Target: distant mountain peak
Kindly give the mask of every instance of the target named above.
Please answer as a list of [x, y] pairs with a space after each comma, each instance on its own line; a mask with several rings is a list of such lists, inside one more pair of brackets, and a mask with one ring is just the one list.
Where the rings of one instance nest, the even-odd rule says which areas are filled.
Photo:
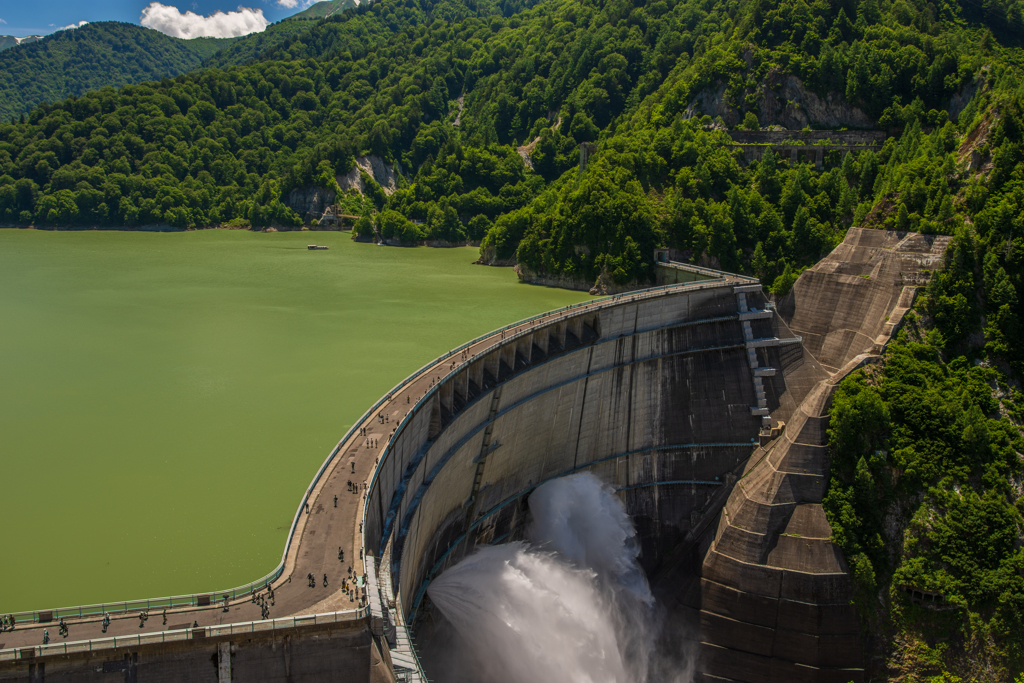
[[0, 51], [20, 45], [31, 43], [41, 40], [44, 36], [38, 35], [27, 36], [21, 37], [5, 35], [0, 35]]
[[323, 0], [313, 4], [308, 8], [288, 18], [291, 19], [316, 20], [323, 19], [342, 12], [347, 9], [356, 7], [359, 4], [353, 0]]

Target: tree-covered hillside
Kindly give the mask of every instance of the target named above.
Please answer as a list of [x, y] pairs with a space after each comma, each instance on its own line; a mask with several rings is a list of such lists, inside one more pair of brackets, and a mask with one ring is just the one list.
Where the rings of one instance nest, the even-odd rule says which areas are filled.
[[115, 87], [173, 76], [192, 70], [230, 41], [226, 39], [201, 38], [188, 41], [170, 37], [154, 30], [122, 22], [99, 22], [84, 25], [76, 29], [59, 31], [35, 42], [0, 52], [0, 121], [8, 121], [29, 111], [42, 102], [55, 102], [106, 86]]
[[[407, 219], [398, 231], [404, 239], [482, 240], [485, 260], [517, 260], [529, 271], [593, 282], [602, 271], [619, 284], [648, 281], [653, 245], [668, 245], [702, 261], [759, 274], [783, 291], [801, 269], [832, 247], [853, 221], [949, 232], [970, 183], [957, 152], [988, 113], [979, 103], [1017, 97], [1016, 47], [998, 41], [1018, 19], [1020, 4], [992, 3], [980, 16], [971, 5], [859, 2], [807, 4], [801, 0], [732, 3], [549, 0], [532, 8], [509, 0], [468, 5], [458, 0], [384, 0], [317, 22], [285, 22], [255, 63], [182, 75], [173, 80], [102, 92], [36, 110], [27, 123], [0, 127], [0, 165], [17, 198], [0, 205], [5, 220], [57, 225], [169, 223], [183, 227], [224, 223], [297, 225], [301, 218], [282, 201], [290, 190], [318, 184], [330, 189], [360, 155], [375, 155], [407, 171], [397, 193], [378, 196], [377, 207]], [[853, 122], [885, 128], [894, 134], [880, 152], [832, 156], [824, 171], [769, 155], [746, 166], [720, 128], [795, 123], [820, 127]], [[599, 153], [584, 178], [576, 171], [579, 144], [595, 141]], [[248, 52], [211, 59], [244, 62], [259, 50], [248, 38]], [[936, 155], [925, 162], [915, 156], [925, 143]]]
[[[480, 240], [485, 262], [518, 262], [524, 274], [566, 278], [588, 286], [600, 277], [623, 286], [650, 282], [654, 247], [671, 246], [688, 259], [758, 275], [781, 296], [802, 270], [839, 242], [851, 224], [954, 235], [946, 264], [935, 273], [906, 329], [880, 364], [848, 380], [836, 395], [832, 427], [834, 466], [825, 508], [855, 576], [873, 680], [1013, 680], [1024, 666], [1024, 523], [1020, 380], [1024, 372], [1020, 303], [1024, 288], [1024, 102], [1021, 1], [818, 0], [381, 0], [317, 21], [286, 21], [230, 46], [194, 72], [155, 82], [109, 88], [34, 109], [24, 122], [0, 124], [0, 222], [43, 226], [299, 226], [303, 219], [288, 202], [291, 190], [343, 191], [339, 181], [354, 173], [366, 195], [343, 200], [365, 214], [355, 229], [406, 242]], [[830, 152], [822, 169], [770, 153], [747, 165], [726, 129], [792, 128], [874, 128], [890, 135], [878, 151]], [[390, 195], [353, 165], [366, 155], [402, 172]], [[938, 610], [909, 603], [907, 587], [941, 596]], [[586, 173], [579, 170], [580, 144], [595, 145]]]
[[[943, 231], [964, 181], [957, 173], [925, 177], [895, 162], [910, 136], [940, 135], [943, 153], [953, 152], [979, 117], [975, 108], [951, 121], [977, 89], [1008, 88], [1015, 48], [1002, 46], [987, 23], [971, 23], [960, 5], [845, 3], [680, 1], [674, 2], [548, 0], [532, 8], [509, 0], [465, 4], [458, 0], [382, 0], [319, 22], [279, 22], [291, 31], [249, 65], [199, 71], [167, 81], [102, 92], [36, 110], [27, 123], [0, 128], [0, 165], [20, 199], [0, 206], [7, 221], [60, 225], [170, 223], [184, 227], [236, 222], [295, 225], [300, 218], [281, 201], [291, 191], [348, 173], [356, 156], [371, 154], [402, 167], [409, 182], [377, 206], [404, 216], [403, 237], [449, 240], [482, 239], [486, 259], [517, 259], [532, 271], [593, 281], [602, 270], [621, 284], [649, 279], [651, 247], [662, 243], [709, 262], [788, 281], [840, 239], [847, 225], [890, 203], [904, 181], [914, 184], [902, 198], [907, 213], [876, 211], [874, 217]], [[722, 123], [755, 126], [795, 120], [822, 126], [830, 116], [884, 126], [896, 134], [883, 151], [833, 159], [825, 172], [769, 156], [760, 164], [744, 166], [719, 129]], [[596, 141], [599, 152], [586, 178], [577, 178], [578, 144]], [[1016, 21], [1017, 5], [996, 5], [990, 24]], [[258, 50], [232, 56], [229, 48], [211, 61], [245, 62]], [[581, 220], [580, 202], [592, 205], [595, 219]], [[829, 116], [819, 116], [814, 101], [830, 103]]]

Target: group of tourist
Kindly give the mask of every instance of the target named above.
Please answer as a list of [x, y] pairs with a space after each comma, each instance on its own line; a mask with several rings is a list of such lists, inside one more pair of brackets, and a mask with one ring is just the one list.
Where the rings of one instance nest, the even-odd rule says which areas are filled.
[[267, 594], [265, 595], [261, 592], [257, 592], [254, 587], [251, 596], [251, 601], [260, 606], [261, 615], [261, 619], [266, 620], [270, 618], [270, 607], [274, 606], [275, 602], [275, 595], [272, 586], [267, 585]]
[[0, 625], [3, 628], [0, 628], [0, 632], [13, 631], [15, 628], [15, 618], [13, 614], [7, 616], [3, 616]]

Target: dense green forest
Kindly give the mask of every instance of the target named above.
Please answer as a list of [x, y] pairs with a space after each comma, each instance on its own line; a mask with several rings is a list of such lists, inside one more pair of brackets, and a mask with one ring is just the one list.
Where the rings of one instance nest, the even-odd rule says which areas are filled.
[[27, 112], [40, 103], [59, 101], [106, 86], [115, 87], [173, 76], [192, 70], [232, 40], [203, 38], [188, 41], [170, 37], [154, 30], [122, 22], [96, 22], [75, 29], [58, 31], [38, 41], [0, 52], [0, 121], [8, 121]]
[[[824, 507], [855, 578], [856, 598], [876, 676], [904, 680], [1021, 680], [1024, 669], [1024, 481], [1024, 400], [1019, 381], [1024, 374], [1024, 346], [1020, 342], [1022, 269], [1024, 259], [1024, 110], [1017, 95], [991, 104], [987, 144], [993, 156], [984, 173], [967, 175], [955, 200], [956, 209], [943, 227], [954, 235], [943, 268], [937, 272], [881, 363], [854, 374], [839, 386], [831, 413], [832, 473]], [[932, 138], [904, 136], [902, 165], [935, 178], [957, 167]], [[930, 607], [913, 604], [904, 590], [910, 587], [940, 596]], [[913, 190], [905, 188], [891, 196], [903, 197]]]
[[[37, 108], [22, 120], [0, 124], [0, 222], [53, 227], [108, 225], [299, 227], [304, 220], [288, 193], [317, 187], [342, 194], [339, 182], [367, 155], [401, 172], [388, 191], [362, 172], [363, 195], [343, 195], [344, 210], [362, 214], [354, 231], [406, 242], [479, 240], [484, 262], [518, 263], [525, 271], [592, 283], [601, 275], [623, 286], [650, 282], [654, 247], [672, 246], [690, 260], [757, 275], [780, 296], [854, 224], [953, 235], [947, 258], [883, 360], [843, 382], [835, 398], [831, 435], [834, 463], [825, 509], [855, 576], [873, 680], [1013, 680], [1024, 667], [1024, 505], [1021, 501], [1024, 347], [1019, 343], [1024, 249], [1024, 51], [1024, 2], [821, 0], [380, 0], [315, 21], [282, 21], [207, 58], [201, 69], [156, 82], [101, 89]], [[823, 169], [768, 154], [748, 165], [730, 144], [727, 128], [875, 128], [890, 134], [881, 150], [828, 154]], [[941, 595], [941, 611], [912, 605], [902, 591], [907, 586]], [[580, 144], [597, 146], [586, 172], [579, 172]]]
[[[47, 36], [34, 36], [22, 41], [22, 46], [41, 41], [37, 47], [0, 55], [0, 120], [7, 120], [29, 111], [41, 103], [59, 101], [107, 86], [116, 88], [126, 85], [176, 76], [206, 66], [222, 68], [249, 63], [275, 46], [309, 30], [309, 22], [356, 7], [353, 0], [326, 0], [268, 27], [264, 31], [239, 38], [218, 39], [206, 38], [183, 40], [137, 25], [118, 22], [98, 22], [84, 25], [76, 29], [59, 31]], [[17, 46], [14, 36], [0, 36], [0, 51]]]
[[[207, 61], [209, 68], [160, 82], [106, 90], [36, 109], [25, 122], [0, 127], [2, 217], [10, 222], [66, 225], [167, 223], [181, 227], [233, 224], [297, 226], [302, 218], [286, 203], [288, 192], [346, 174], [359, 155], [375, 155], [406, 170], [400, 189], [390, 196], [378, 195], [376, 208], [405, 216], [401, 234], [405, 239], [482, 240], [486, 260], [517, 260], [533, 271], [593, 281], [602, 270], [620, 284], [649, 279], [652, 246], [662, 243], [714, 264], [755, 273], [782, 286], [835, 244], [853, 221], [863, 219], [882, 198], [912, 185], [888, 220], [933, 230], [945, 230], [961, 180], [946, 173], [941, 186], [892, 160], [910, 137], [939, 135], [948, 154], [981, 116], [976, 107], [951, 122], [948, 113], [952, 99], [974, 89], [1006, 88], [1015, 50], [998, 42], [999, 28], [1017, 21], [1019, 5], [997, 5], [978, 24], [967, 6], [858, 3], [809, 5], [798, 1], [717, 3], [550, 0], [532, 8], [511, 0], [465, 3], [460, 0], [383, 0], [318, 22], [286, 21]], [[833, 159], [825, 171], [772, 157], [750, 166], [743, 165], [714, 120], [692, 116], [694, 98], [711, 91], [754, 126], [771, 124], [769, 84], [784, 76], [796, 77], [803, 97], [833, 97], [845, 111], [875, 120], [896, 134], [881, 153]], [[578, 146], [595, 141], [600, 150], [586, 177], [577, 177]], [[530, 167], [514, 149], [531, 142]], [[595, 221], [576, 208], [591, 206]]]

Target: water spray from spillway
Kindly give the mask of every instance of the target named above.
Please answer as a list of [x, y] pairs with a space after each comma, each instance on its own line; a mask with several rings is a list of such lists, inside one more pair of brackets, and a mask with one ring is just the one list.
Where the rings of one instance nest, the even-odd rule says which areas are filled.
[[644, 574], [637, 562], [639, 546], [631, 520], [613, 490], [588, 472], [554, 480], [540, 486], [528, 499], [533, 519], [527, 541], [482, 547], [430, 583], [429, 597], [460, 637], [471, 674], [468, 678], [483, 683], [645, 683], [654, 658], [654, 602]]

